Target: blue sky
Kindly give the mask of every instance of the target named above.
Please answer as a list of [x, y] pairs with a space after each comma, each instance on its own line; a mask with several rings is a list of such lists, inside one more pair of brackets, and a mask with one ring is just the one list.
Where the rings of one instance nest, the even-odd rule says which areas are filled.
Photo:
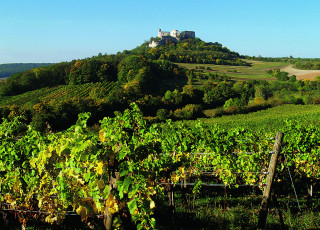
[[58, 62], [90, 57], [99, 53], [110, 54], [134, 48], [152, 36], [157, 36], [157, 31], [160, 27], [163, 31], [169, 31], [173, 29], [184, 30], [194, 30], [199, 38], [208, 42], [218, 42], [232, 50], [244, 55], [267, 56], [275, 57], [286, 56], [320, 58], [320, 31], [319, 27], [320, 19], [320, 0], [314, 0], [301, 1], [291, 0], [169, 0], [156, 1], [152, 0], [53, 0], [0, 0], [0, 63], [33, 62]]

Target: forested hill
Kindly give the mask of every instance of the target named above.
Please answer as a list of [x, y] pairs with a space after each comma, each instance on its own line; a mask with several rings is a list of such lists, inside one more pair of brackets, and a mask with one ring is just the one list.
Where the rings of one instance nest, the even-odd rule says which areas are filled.
[[[154, 80], [155, 77], [162, 78], [182, 74], [173, 62], [184, 63], [214, 64], [225, 65], [245, 66], [250, 64], [240, 59], [243, 57], [237, 53], [230, 50], [219, 43], [205, 42], [197, 38], [195, 39], [186, 39], [176, 43], [168, 42], [164, 45], [153, 48], [148, 48], [148, 42], [143, 43], [141, 46], [129, 51], [126, 50], [115, 55], [100, 55], [89, 58], [56, 64], [48, 66], [36, 67], [35, 64], [29, 64], [28, 69], [26, 64], [12, 64], [11, 67], [16, 66], [15, 71], [17, 72], [8, 78], [6, 82], [0, 84], [0, 95], [5, 96], [17, 95], [29, 91], [41, 88], [67, 84], [76, 85], [94, 82], [117, 81], [123, 83], [127, 83], [129, 88], [138, 88], [144, 90], [146, 85]], [[22, 72], [22, 65], [28, 70]], [[21, 66], [18, 72], [19, 66]]]
[[[47, 123], [55, 130], [61, 130], [68, 127], [76, 121], [79, 113], [91, 111], [92, 116], [91, 123], [97, 123], [103, 116], [112, 115], [115, 110], [122, 111], [133, 102], [137, 103], [145, 116], [159, 116], [164, 119], [174, 114], [177, 119], [181, 119], [185, 116], [189, 119], [202, 116], [202, 106], [208, 108], [222, 106], [226, 99], [237, 96], [231, 89], [233, 84], [227, 77], [214, 73], [206, 74], [200, 71], [187, 69], [178, 65], [178, 63], [216, 64], [249, 66], [247, 62], [243, 61], [241, 56], [218, 43], [208, 43], [197, 39], [188, 39], [175, 43], [168, 42], [161, 46], [154, 48], [149, 48], [147, 42], [130, 51], [125, 51], [110, 55], [99, 55], [89, 58], [39, 67], [13, 74], [4, 81], [0, 82], [0, 117], [10, 118], [20, 115], [27, 117], [36, 128], [45, 129]], [[192, 84], [195, 79], [204, 78], [207, 83], [200, 89]], [[248, 100], [245, 95], [243, 101]], [[252, 96], [252, 91], [247, 94]]]
[[5, 78], [15, 73], [22, 72], [26, 70], [29, 70], [38, 67], [43, 66], [52, 65], [52, 63], [13, 63], [9, 64], [0, 64], [0, 78]]
[[212, 64], [223, 65], [227, 65], [244, 66], [249, 64], [239, 59], [244, 57], [235, 52], [231, 51], [226, 47], [223, 47], [221, 43], [215, 42], [216, 43], [203, 41], [198, 38], [194, 39], [186, 39], [182, 41], [175, 43], [169, 40], [163, 45], [150, 49], [147, 45], [155, 38], [151, 38], [150, 41], [144, 43], [140, 46], [128, 52], [130, 53], [143, 55], [150, 59], [155, 59], [166, 60], [174, 62], [185, 63]]

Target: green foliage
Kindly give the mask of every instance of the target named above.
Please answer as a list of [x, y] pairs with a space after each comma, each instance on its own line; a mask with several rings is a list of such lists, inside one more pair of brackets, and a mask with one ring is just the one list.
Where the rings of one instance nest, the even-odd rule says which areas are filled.
[[[267, 73], [272, 75], [273, 76], [277, 78], [277, 80], [282, 81], [287, 81], [289, 79], [288, 74], [290, 74], [284, 71], [280, 71], [280, 69], [275, 69], [273, 70], [268, 70]], [[294, 81], [293, 78], [292, 81]]]
[[283, 71], [280, 71], [276, 76], [277, 80], [282, 81], [287, 81], [288, 79], [288, 73]]
[[130, 55], [125, 58], [119, 63], [118, 68], [119, 72], [118, 73], [118, 80], [121, 82], [127, 82], [133, 80], [138, 73], [140, 69], [141, 69], [148, 66], [147, 62], [141, 57], [134, 55]]
[[163, 102], [169, 105], [173, 106], [177, 106], [181, 104], [183, 99], [182, 97], [182, 93], [180, 92], [178, 92], [180, 91], [176, 89], [173, 91], [168, 90], [165, 94], [162, 100], [163, 100]]
[[83, 84], [91, 82], [108, 82], [116, 80], [117, 70], [116, 71], [117, 61], [111, 57], [103, 59], [94, 58], [68, 62], [59, 63], [54, 65], [39, 67], [19, 73], [14, 74], [0, 84], [0, 94], [5, 96], [16, 95], [29, 91], [45, 87], [49, 87], [64, 84], [70, 84], [74, 85], [79, 84]]
[[227, 99], [234, 97], [234, 92], [232, 89], [232, 84], [222, 83], [220, 84], [213, 84], [211, 89], [204, 93], [203, 102], [212, 106], [217, 107], [223, 105]]
[[299, 69], [310, 70], [320, 70], [320, 63], [319, 59], [317, 59], [310, 61], [311, 60], [303, 61], [298, 61], [294, 63], [295, 68]]
[[197, 38], [195, 39], [186, 39], [177, 42], [173, 42], [168, 39], [164, 44], [159, 46], [155, 48], [136, 48], [131, 51], [132, 54], [144, 55], [147, 59], [158, 60], [166, 60], [174, 62], [185, 63], [213, 64], [222, 65], [236, 65], [247, 66], [248, 64], [240, 59], [241, 57], [238, 53], [232, 52], [227, 48], [216, 42], [214, 43], [211, 42], [207, 43]]
[[293, 75], [289, 77], [289, 82], [296, 82], [297, 81], [296, 76], [297, 75]]
[[156, 61], [152, 61], [151, 66], [154, 73], [159, 79], [167, 78], [171, 78], [176, 76], [177, 75], [176, 72], [178, 68], [178, 66], [172, 62], [171, 61], [163, 60], [154, 60]]
[[0, 64], [0, 78], [5, 78], [10, 76], [15, 73], [24, 72], [22, 71], [30, 70], [34, 68], [44, 66], [51, 65], [54, 63], [12, 63], [10, 64]]
[[231, 106], [235, 106], [237, 107], [244, 106], [246, 103], [242, 101], [242, 100], [238, 98], [233, 98], [235, 99], [230, 98], [230, 99], [226, 101], [223, 107], [225, 108], [229, 108]]
[[17, 73], [12, 75], [0, 84], [0, 95], [7, 96], [15, 95], [23, 93], [32, 90], [56, 85], [61, 84], [65, 84], [68, 78], [67, 74], [69, 67], [69, 65], [65, 63], [59, 63], [59, 64], [48, 66], [33, 68], [35, 69], [25, 71], [21, 73]]
[[[42, 130], [46, 129], [46, 122], [49, 122], [52, 129], [59, 130], [68, 126], [71, 122], [75, 122], [78, 113], [89, 111], [93, 114], [89, 122], [97, 123], [105, 114], [110, 115], [117, 110], [123, 111], [132, 102], [136, 102], [142, 109], [144, 116], [156, 117], [158, 109], [172, 111], [178, 110], [175, 117], [184, 117], [180, 109], [189, 104], [196, 104], [208, 109], [218, 108], [224, 105], [234, 107], [223, 111], [229, 114], [246, 112], [264, 108], [285, 103], [292, 103], [317, 104], [320, 99], [318, 92], [320, 82], [299, 81], [292, 77], [287, 81], [288, 75], [278, 69], [268, 72], [283, 81], [271, 82], [253, 80], [240, 82], [233, 81], [235, 71], [244, 80], [243, 73], [252, 70], [248, 63], [241, 61], [241, 56], [218, 43], [207, 43], [198, 39], [186, 39], [180, 42], [165, 45], [152, 49], [144, 45], [134, 50], [120, 52], [115, 55], [100, 55], [89, 58], [40, 67], [14, 74], [4, 82], [0, 82], [0, 113], [2, 117], [25, 115], [28, 121]], [[278, 67], [285, 63], [260, 63], [261, 70]], [[41, 103], [47, 106], [45, 113], [38, 114], [32, 106]], [[238, 110], [237, 103], [229, 103], [240, 99], [242, 106], [250, 102], [253, 106]], [[245, 65], [242, 67], [213, 66], [214, 64]], [[173, 62], [198, 63], [197, 66], [190, 64], [173, 63]], [[9, 109], [13, 106], [18, 106], [17, 110]], [[219, 74], [220, 70], [227, 74]], [[257, 69], [252, 62], [253, 69]], [[209, 67], [206, 63], [212, 63]]]
[[188, 120], [197, 118], [202, 116], [202, 109], [201, 105], [189, 104], [186, 105], [186, 106], [181, 109], [179, 109], [175, 110], [173, 114], [175, 118], [180, 119], [184, 119]]
[[162, 121], [164, 121], [170, 117], [170, 112], [166, 109], [159, 109], [157, 112], [157, 118]]
[[106, 88], [102, 87], [92, 87], [89, 94], [89, 97], [95, 100], [98, 100], [106, 97], [109, 93]]
[[[91, 216], [102, 214], [114, 220], [115, 227], [127, 228], [133, 224], [139, 229], [155, 229], [155, 221], [153, 213], [154, 208], [161, 205], [156, 198], [164, 195], [161, 185], [155, 181], [171, 181], [176, 184], [181, 179], [192, 176], [200, 179], [202, 169], [209, 167], [217, 181], [226, 185], [253, 184], [265, 184], [265, 174], [254, 174], [250, 172], [266, 172], [270, 155], [265, 153], [271, 150], [275, 142], [271, 138], [276, 132], [255, 131], [242, 128], [224, 129], [216, 125], [208, 126], [198, 121], [192, 125], [173, 124], [169, 121], [163, 126], [146, 124], [138, 107], [133, 104], [130, 110], [118, 114], [113, 118], [107, 117], [102, 120], [99, 135], [87, 131], [87, 123], [90, 113], [80, 114], [75, 125], [63, 132], [42, 134], [30, 127], [22, 136], [16, 139], [17, 135], [20, 131], [21, 123], [18, 118], [10, 122], [6, 120], [0, 125], [0, 198], [2, 202], [9, 203], [11, 208], [21, 210], [41, 211], [34, 217], [46, 222], [59, 224], [65, 218], [63, 214], [73, 210], [85, 221]], [[320, 170], [319, 156], [320, 131], [319, 126], [305, 126], [293, 121], [287, 121], [283, 150], [286, 154], [288, 164], [295, 169], [294, 180], [302, 181], [307, 178], [318, 182]], [[30, 216], [28, 212], [19, 212], [18, 216], [21, 223], [25, 223]], [[201, 191], [199, 183], [194, 191], [196, 195]], [[284, 167], [284, 162], [279, 161], [279, 169]], [[190, 154], [192, 153], [211, 153], [209, 154]], [[283, 179], [282, 174], [276, 179]], [[196, 106], [191, 104], [188, 109]]]
[[79, 84], [83, 84], [91, 82], [106, 81], [112, 81], [116, 80], [116, 72], [112, 63], [104, 62], [94, 59], [90, 59], [88, 60], [77, 60], [74, 64], [70, 70], [69, 79], [68, 83], [74, 85]]

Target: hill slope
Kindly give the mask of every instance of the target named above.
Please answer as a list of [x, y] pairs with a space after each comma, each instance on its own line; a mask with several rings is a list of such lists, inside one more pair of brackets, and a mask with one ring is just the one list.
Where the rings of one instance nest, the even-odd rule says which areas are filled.
[[320, 96], [313, 91], [320, 88], [320, 82], [302, 82], [292, 78], [289, 82], [285, 74], [282, 81], [262, 81], [256, 79], [276, 79], [274, 73], [280, 74], [279, 70], [266, 73], [267, 69], [276, 69], [289, 63], [275, 62], [258, 62], [243, 60], [241, 55], [224, 47], [219, 43], [207, 43], [198, 39], [187, 39], [177, 43], [170, 43], [154, 48], [149, 48], [146, 43], [130, 51], [124, 51], [115, 55], [100, 55], [89, 58], [39, 67], [19, 73], [14, 74], [5, 81], [0, 83], [0, 117], [11, 118], [22, 114], [36, 127], [44, 131], [49, 123], [53, 130], [61, 130], [66, 128], [76, 121], [78, 113], [90, 111], [92, 115], [89, 123], [94, 124], [104, 117], [113, 115], [114, 111], [124, 111], [133, 101], [140, 107], [143, 115], [152, 120], [162, 121], [169, 118], [177, 120], [188, 120], [205, 116], [202, 110], [223, 110], [216, 114], [224, 114], [245, 113], [267, 108], [285, 103], [308, 104], [318, 103]]
[[149, 42], [145, 42], [145, 43], [129, 52], [133, 54], [144, 55], [146, 58], [156, 60], [166, 60], [174, 62], [183, 63], [213, 64], [222, 65], [228, 65], [245, 66], [250, 65], [246, 62], [240, 59], [245, 57], [235, 52], [231, 51], [226, 47], [223, 47], [221, 43], [215, 42], [205, 42], [198, 38], [195, 39], [187, 39], [174, 43], [169, 41], [164, 45], [158, 46], [155, 48], [150, 48], [147, 46]]
[[0, 64], [0, 78], [5, 78], [15, 73], [22, 72], [26, 70], [29, 70], [37, 67], [51, 65], [54, 63], [12, 63], [10, 64]]

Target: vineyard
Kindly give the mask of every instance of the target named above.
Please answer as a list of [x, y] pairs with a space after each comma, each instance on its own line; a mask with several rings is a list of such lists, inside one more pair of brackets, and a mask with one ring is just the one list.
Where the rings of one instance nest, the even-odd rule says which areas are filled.
[[[15, 213], [24, 230], [32, 218], [59, 226], [68, 215], [80, 216], [82, 221], [92, 226], [99, 220], [108, 229], [152, 229], [161, 227], [161, 222], [156, 219], [164, 203], [168, 205], [173, 217], [175, 210], [175, 190], [182, 188], [178, 196], [195, 198], [203, 196], [204, 189], [220, 187], [239, 189], [243, 186], [255, 188], [256, 195], [261, 201], [266, 179], [270, 173], [268, 169], [270, 160], [274, 153], [276, 130], [269, 132], [240, 128], [224, 129], [216, 125], [206, 125], [199, 121], [190, 126], [183, 124], [173, 124], [169, 120], [165, 126], [157, 124], [147, 125], [138, 107], [134, 103], [131, 109], [117, 115], [113, 118], [104, 118], [101, 122], [101, 129], [98, 134], [87, 131], [86, 122], [91, 114], [80, 114], [77, 123], [66, 131], [44, 135], [30, 127], [26, 130], [21, 130], [21, 116], [11, 121], [4, 120], [0, 126], [0, 190], [1, 212]], [[277, 191], [281, 193], [283, 185], [304, 184], [313, 189], [317, 188], [320, 172], [320, 128], [312, 125], [303, 126], [293, 121], [287, 121], [284, 137], [280, 147], [280, 154], [275, 176]], [[298, 200], [308, 192], [300, 189], [297, 196]], [[314, 191], [315, 196], [319, 193]], [[289, 185], [286, 192], [290, 189]]]
[[[240, 114], [224, 116], [213, 118], [201, 118], [200, 121], [209, 126], [219, 124], [220, 127], [227, 129], [239, 127], [246, 127], [247, 129], [251, 129], [262, 130], [270, 132], [276, 130], [285, 130], [287, 126], [286, 124], [286, 120], [294, 120], [298, 123], [305, 125], [314, 124], [312, 125], [317, 125], [319, 121], [320, 112], [319, 105], [293, 105], [287, 104], [251, 113], [245, 114]], [[190, 126], [194, 125], [195, 121], [190, 120], [188, 121], [182, 121]]]
[[114, 82], [100, 82], [98, 83], [89, 83], [81, 85], [62, 85], [54, 87], [48, 88], [44, 88], [32, 91], [27, 92], [16, 96], [11, 96], [0, 98], [0, 106], [9, 105], [16, 105], [24, 107], [22, 108], [30, 109], [35, 104], [44, 101], [49, 104], [56, 103], [66, 100], [74, 98], [85, 98], [89, 96], [90, 92], [93, 88], [102, 88], [109, 91], [118, 84]]

